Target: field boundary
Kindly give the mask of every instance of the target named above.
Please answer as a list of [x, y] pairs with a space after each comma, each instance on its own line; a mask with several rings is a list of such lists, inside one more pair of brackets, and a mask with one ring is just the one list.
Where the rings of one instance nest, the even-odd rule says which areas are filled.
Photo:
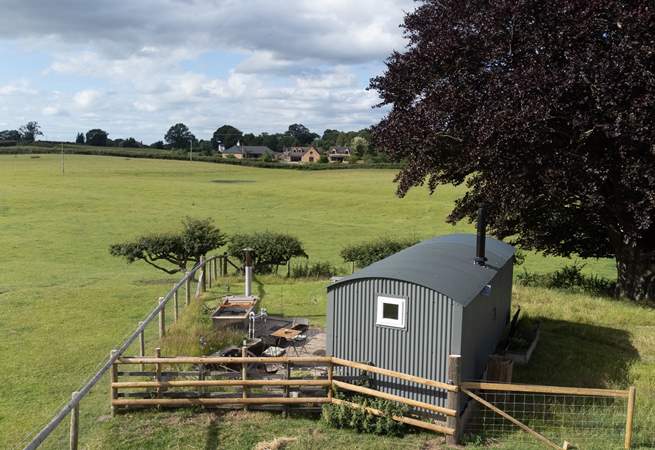
[[[301, 164], [290, 164], [279, 162], [275, 163], [271, 162], [244, 160], [224, 158], [220, 156], [213, 156], [194, 154], [192, 161], [248, 167], [289, 170], [312, 171], [365, 169], [401, 169], [404, 165], [400, 163], [365, 163], [347, 164], [325, 163]], [[87, 147], [83, 148], [75, 148], [73, 144], [64, 144], [64, 155], [71, 155], [119, 157], [141, 159], [148, 159], [190, 161], [188, 152], [182, 152], [175, 150], [148, 149], [144, 150], [136, 149], [125, 149], [109, 147], [100, 147], [96, 149]], [[62, 150], [57, 146], [36, 146], [0, 147], [0, 155], [30, 155], [61, 154]]]

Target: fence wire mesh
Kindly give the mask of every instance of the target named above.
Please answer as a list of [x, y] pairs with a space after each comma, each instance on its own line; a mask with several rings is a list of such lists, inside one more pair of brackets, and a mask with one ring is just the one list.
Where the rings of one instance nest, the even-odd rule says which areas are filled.
[[[626, 426], [627, 398], [586, 395], [570, 395], [514, 392], [482, 391], [476, 394], [561, 447], [565, 441], [571, 444], [572, 448], [596, 450], [623, 449]], [[465, 438], [468, 443], [495, 447], [523, 449], [536, 448], [544, 448], [544, 444], [512, 422], [490, 409], [471, 399], [469, 405], [473, 410], [465, 430]]]

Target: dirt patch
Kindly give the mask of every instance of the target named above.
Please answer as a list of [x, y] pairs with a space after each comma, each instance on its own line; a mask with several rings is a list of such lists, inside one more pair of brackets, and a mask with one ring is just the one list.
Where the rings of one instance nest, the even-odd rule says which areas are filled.
[[297, 441], [297, 438], [284, 437], [280, 437], [273, 440], [273, 441], [263, 442], [257, 443], [253, 450], [279, 450], [284, 448], [288, 445]]

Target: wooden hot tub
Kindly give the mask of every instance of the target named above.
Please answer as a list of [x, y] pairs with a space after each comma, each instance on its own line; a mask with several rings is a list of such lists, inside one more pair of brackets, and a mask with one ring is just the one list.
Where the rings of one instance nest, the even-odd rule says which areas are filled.
[[215, 328], [222, 328], [230, 326], [241, 328], [246, 328], [248, 325], [248, 320], [249, 313], [253, 311], [259, 299], [255, 296], [232, 295], [224, 297], [222, 302], [214, 312], [211, 317]]

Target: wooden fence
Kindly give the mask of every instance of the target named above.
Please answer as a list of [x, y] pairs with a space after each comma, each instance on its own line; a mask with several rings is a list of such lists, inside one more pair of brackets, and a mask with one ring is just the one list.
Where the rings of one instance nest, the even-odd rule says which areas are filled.
[[[394, 416], [397, 421], [432, 431], [452, 435], [456, 432], [447, 423], [434, 419], [441, 416], [456, 417], [456, 410], [378, 391], [333, 377], [335, 366], [347, 367], [395, 378], [454, 393], [458, 391], [457, 386], [329, 356], [297, 357], [121, 357], [114, 363], [111, 380], [111, 403], [113, 411], [121, 411], [129, 408], [202, 406], [216, 408], [250, 407], [264, 409], [281, 409], [286, 412], [291, 405], [314, 409], [324, 403], [345, 404], [358, 409], [365, 407], [334, 397], [334, 388], [404, 404], [412, 408], [435, 413], [431, 421], [418, 417]], [[364, 408], [371, 414], [382, 415], [381, 411], [371, 408]], [[134, 365], [147, 368], [147, 370], [125, 370]], [[277, 366], [275, 373], [267, 372], [266, 367]]]

